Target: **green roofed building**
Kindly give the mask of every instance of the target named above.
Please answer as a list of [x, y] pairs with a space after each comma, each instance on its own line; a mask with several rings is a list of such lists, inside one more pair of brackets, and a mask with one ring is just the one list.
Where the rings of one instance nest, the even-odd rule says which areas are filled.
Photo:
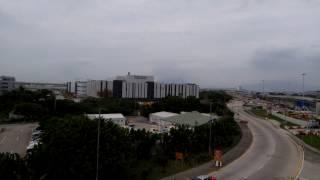
[[182, 112], [181, 114], [162, 119], [165, 121], [169, 122], [173, 125], [188, 125], [192, 127], [199, 126], [200, 126], [209, 122], [210, 120], [217, 119], [217, 116], [214, 116], [207, 114], [197, 112], [193, 111], [195, 112]]

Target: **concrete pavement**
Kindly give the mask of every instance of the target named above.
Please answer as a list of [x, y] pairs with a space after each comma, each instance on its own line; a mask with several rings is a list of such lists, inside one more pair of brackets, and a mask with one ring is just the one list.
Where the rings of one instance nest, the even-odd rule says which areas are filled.
[[0, 152], [18, 153], [19, 154], [23, 156], [26, 154], [26, 149], [31, 139], [32, 130], [38, 126], [38, 124], [36, 123], [30, 123], [26, 124], [4, 124], [0, 125]]
[[253, 143], [249, 150], [240, 158], [234, 162], [218, 171], [208, 174], [217, 176], [217, 179], [222, 180], [233, 180], [246, 179], [251, 180], [290, 179], [295, 178], [300, 173], [303, 163], [303, 152], [287, 134], [285, 131], [272, 125], [272, 124], [262, 119], [253, 116], [243, 111], [241, 104], [237, 103], [232, 105], [232, 108], [239, 109], [240, 118], [248, 121], [249, 122], [248, 126], [253, 134]]

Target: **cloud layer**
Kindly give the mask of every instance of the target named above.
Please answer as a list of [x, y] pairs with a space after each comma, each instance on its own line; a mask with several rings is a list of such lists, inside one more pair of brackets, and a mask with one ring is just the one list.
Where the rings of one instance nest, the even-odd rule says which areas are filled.
[[136, 74], [154, 74], [159, 81], [190, 82], [200, 83], [201, 87], [235, 87], [239, 85], [259, 82], [263, 79], [271, 81], [298, 81], [302, 72], [306, 72], [308, 76], [308, 83], [315, 87], [320, 87], [320, 74], [318, 70], [320, 66], [320, 38], [319, 34], [320, 26], [320, 3], [316, 0], [232, 0], [228, 1], [218, 0], [178, 0], [174, 1], [164, 0], [160, 1], [152, 0], [57, 0], [53, 1], [47, 0], [40, 1], [34, 0], [23, 1], [13, 0], [0, 0], [0, 74], [14, 75], [18, 80], [35, 81], [55, 81], [60, 82], [76, 79], [105, 79], [111, 76], [123, 74], [129, 71]]

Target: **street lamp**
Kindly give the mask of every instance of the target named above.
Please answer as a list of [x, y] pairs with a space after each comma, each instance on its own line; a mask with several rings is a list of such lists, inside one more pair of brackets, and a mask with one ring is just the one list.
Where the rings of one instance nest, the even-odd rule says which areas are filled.
[[211, 138], [212, 134], [212, 129], [211, 131], [212, 125], [212, 117], [211, 112], [212, 114], [212, 102], [210, 102], [210, 120], [209, 127], [210, 125], [209, 130], [209, 137], [208, 152], [210, 157], [211, 155], [211, 142], [212, 136]]
[[97, 133], [97, 150], [96, 165], [96, 180], [100, 179], [99, 178], [99, 155], [100, 151], [99, 153], [100, 145], [100, 128], [101, 118], [102, 120], [101, 115], [101, 110], [104, 110], [101, 108], [99, 108], [98, 124]]
[[305, 91], [304, 93], [305, 89], [304, 91], [305, 87], [305, 79], [306, 73], [302, 73], [301, 76], [302, 74], [302, 94], [303, 98], [302, 105], [303, 111], [305, 108], [305, 101], [304, 103]]

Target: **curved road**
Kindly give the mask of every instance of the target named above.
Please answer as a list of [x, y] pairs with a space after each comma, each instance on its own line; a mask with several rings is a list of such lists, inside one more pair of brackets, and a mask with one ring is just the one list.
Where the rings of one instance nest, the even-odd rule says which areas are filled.
[[233, 180], [246, 179], [251, 180], [290, 179], [294, 179], [299, 174], [303, 164], [303, 151], [293, 141], [287, 134], [287, 132], [274, 126], [268, 121], [255, 117], [243, 111], [242, 105], [239, 101], [230, 105], [230, 108], [234, 110], [238, 108], [240, 119], [248, 120], [248, 125], [253, 135], [253, 141], [251, 146], [244, 155], [237, 160], [216, 172], [212, 173], [208, 175], [215, 175], [220, 180]]

